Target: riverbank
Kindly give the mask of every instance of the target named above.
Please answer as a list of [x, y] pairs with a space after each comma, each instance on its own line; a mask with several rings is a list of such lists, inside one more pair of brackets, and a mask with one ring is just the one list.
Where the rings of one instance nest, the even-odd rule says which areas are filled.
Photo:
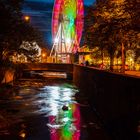
[[125, 75], [126, 74], [129, 76], [135, 76], [140, 78], [140, 71], [125, 71]]
[[112, 134], [115, 139], [116, 140], [134, 140], [139, 137], [139, 131], [137, 130], [139, 126], [140, 110], [140, 96], [139, 92], [140, 78], [136, 76], [124, 75], [126, 74], [107, 72], [107, 71], [94, 68], [90, 67], [85, 67], [77, 65], [75, 65], [73, 75], [74, 75], [73, 80], [76, 86], [78, 86], [83, 92], [87, 97], [89, 102], [92, 107], [92, 108], [97, 114], [103, 124]]

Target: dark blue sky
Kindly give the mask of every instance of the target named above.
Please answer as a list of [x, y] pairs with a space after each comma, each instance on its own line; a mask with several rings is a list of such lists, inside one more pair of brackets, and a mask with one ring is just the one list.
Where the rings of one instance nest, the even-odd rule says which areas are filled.
[[[54, 2], [54, 0], [27, 0], [25, 1], [29, 1], [42, 2]], [[84, 4], [89, 5], [90, 5], [96, 0], [84, 0]]]

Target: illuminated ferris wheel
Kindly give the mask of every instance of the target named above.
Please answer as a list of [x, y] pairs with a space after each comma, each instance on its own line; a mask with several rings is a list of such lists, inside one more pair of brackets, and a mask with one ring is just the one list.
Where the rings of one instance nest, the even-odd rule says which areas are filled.
[[52, 20], [52, 28], [53, 46], [50, 55], [51, 56], [57, 56], [57, 60], [58, 59], [61, 61], [69, 62], [66, 59], [70, 56], [67, 54], [71, 54], [76, 52], [79, 46], [82, 35], [83, 26], [84, 22], [83, 23], [84, 11], [83, 0], [55, 0], [53, 11]]

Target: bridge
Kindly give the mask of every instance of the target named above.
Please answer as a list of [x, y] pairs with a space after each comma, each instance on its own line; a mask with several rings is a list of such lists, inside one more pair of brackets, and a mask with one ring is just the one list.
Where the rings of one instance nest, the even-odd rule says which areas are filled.
[[43, 71], [58, 72], [62, 72], [66, 73], [68, 78], [72, 78], [73, 74], [73, 64], [59, 63], [21, 63], [23, 64], [18, 64], [18, 66], [17, 66], [20, 72], [35, 71]]

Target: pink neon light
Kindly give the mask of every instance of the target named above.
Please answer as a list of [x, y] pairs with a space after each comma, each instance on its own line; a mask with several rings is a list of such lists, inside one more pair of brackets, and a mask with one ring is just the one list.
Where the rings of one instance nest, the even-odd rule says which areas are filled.
[[[83, 0], [77, 0], [77, 12], [76, 21], [75, 25], [76, 23], [75, 39], [74, 43], [74, 47], [72, 51], [75, 52], [76, 52], [79, 46], [81, 40], [83, 28], [84, 22], [83, 18], [84, 16], [84, 9]], [[52, 33], [53, 41], [55, 37], [58, 30], [59, 22], [59, 16], [62, 11], [63, 5], [64, 7], [64, 1], [66, 0], [55, 0], [53, 11], [52, 22]]]

